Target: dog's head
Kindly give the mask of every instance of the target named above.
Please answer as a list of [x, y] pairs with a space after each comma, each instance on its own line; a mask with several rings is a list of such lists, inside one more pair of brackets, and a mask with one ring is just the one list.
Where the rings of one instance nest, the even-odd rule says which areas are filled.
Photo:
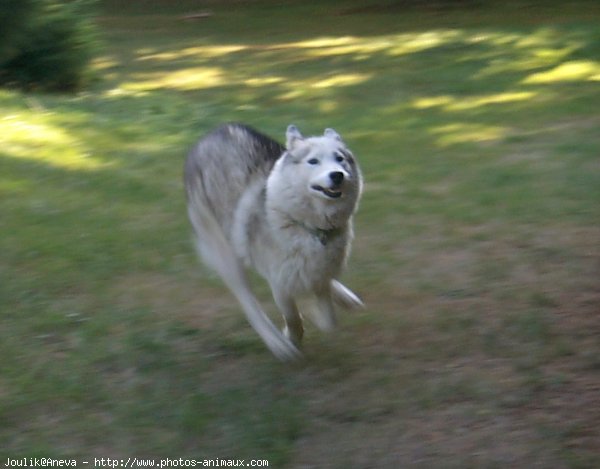
[[355, 211], [362, 189], [362, 176], [355, 158], [338, 133], [332, 129], [325, 129], [323, 136], [303, 137], [295, 125], [290, 125], [286, 132], [286, 151], [277, 163], [274, 172], [277, 176], [270, 178], [269, 184], [270, 196], [285, 198], [287, 204], [294, 201], [305, 209], [310, 206], [315, 214], [322, 214], [335, 225], [347, 220]]
[[307, 189], [315, 196], [328, 201], [334, 201], [341, 198], [357, 199], [361, 190], [361, 175], [354, 156], [347, 147], [338, 133], [334, 130], [329, 128], [325, 130], [323, 136], [304, 138], [296, 126], [290, 125], [286, 132], [286, 139], [287, 157], [297, 166], [296, 171], [304, 176], [304, 181], [307, 185]]

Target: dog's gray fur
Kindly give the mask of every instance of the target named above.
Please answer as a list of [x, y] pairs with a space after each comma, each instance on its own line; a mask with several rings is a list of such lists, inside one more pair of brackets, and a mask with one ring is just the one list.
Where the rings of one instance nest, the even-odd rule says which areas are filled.
[[[239, 124], [227, 124], [218, 128], [199, 141], [187, 156], [184, 172], [189, 217], [196, 233], [198, 250], [205, 262], [216, 270], [239, 301], [250, 323], [276, 357], [285, 360], [301, 357], [299, 347], [304, 331], [298, 305], [300, 300], [307, 299], [313, 304], [308, 313], [320, 329], [329, 330], [335, 326], [334, 303], [347, 308], [361, 306], [361, 300], [337, 280], [349, 254], [353, 234], [352, 221], [362, 190], [362, 176], [355, 159], [338, 134], [333, 129], [326, 129], [323, 136], [304, 138], [293, 124], [286, 131], [286, 147], [247, 126]], [[282, 334], [262, 310], [250, 289], [243, 267], [252, 267], [268, 281], [275, 301], [285, 320], [285, 327]]]

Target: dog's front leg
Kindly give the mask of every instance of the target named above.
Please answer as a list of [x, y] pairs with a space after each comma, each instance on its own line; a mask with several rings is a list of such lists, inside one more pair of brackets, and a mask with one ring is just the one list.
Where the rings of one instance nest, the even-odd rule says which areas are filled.
[[285, 326], [283, 331], [284, 335], [290, 339], [296, 346], [300, 346], [304, 331], [302, 321], [295, 300], [291, 297], [280, 292], [277, 289], [273, 288], [273, 295], [275, 302], [281, 313], [285, 321]]
[[328, 332], [332, 331], [335, 327], [337, 323], [334, 306], [332, 300], [332, 291], [328, 288], [322, 291], [316, 292], [316, 310], [314, 316], [314, 320], [315, 324], [320, 330]]
[[334, 303], [346, 309], [353, 309], [357, 308], [364, 307], [364, 304], [360, 298], [352, 291], [337, 280], [332, 279], [331, 284], [332, 296]]

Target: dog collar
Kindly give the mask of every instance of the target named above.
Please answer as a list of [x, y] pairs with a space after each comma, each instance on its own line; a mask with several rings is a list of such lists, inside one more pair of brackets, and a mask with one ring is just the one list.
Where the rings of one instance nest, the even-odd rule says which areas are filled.
[[324, 229], [312, 227], [309, 226], [304, 223], [297, 220], [291, 219], [292, 223], [302, 228], [309, 233], [315, 237], [320, 241], [323, 246], [327, 245], [330, 241], [342, 233], [343, 230], [340, 228]]

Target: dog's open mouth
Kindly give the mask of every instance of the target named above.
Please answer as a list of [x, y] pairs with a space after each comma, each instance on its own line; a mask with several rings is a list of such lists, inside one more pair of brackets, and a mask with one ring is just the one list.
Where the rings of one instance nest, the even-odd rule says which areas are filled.
[[316, 191], [321, 192], [330, 198], [337, 198], [341, 197], [342, 193], [341, 191], [336, 191], [331, 189], [325, 188], [319, 185], [315, 185], [311, 186], [311, 188]]

